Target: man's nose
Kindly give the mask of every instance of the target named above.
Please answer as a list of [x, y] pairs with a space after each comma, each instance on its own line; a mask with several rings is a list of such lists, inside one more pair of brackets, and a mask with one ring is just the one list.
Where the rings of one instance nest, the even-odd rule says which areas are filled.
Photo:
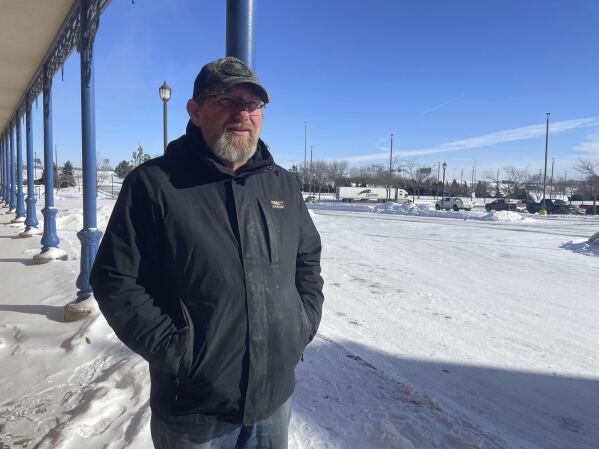
[[249, 120], [250, 115], [248, 111], [246, 106], [242, 105], [237, 105], [234, 110], [234, 116], [240, 118], [244, 121]]

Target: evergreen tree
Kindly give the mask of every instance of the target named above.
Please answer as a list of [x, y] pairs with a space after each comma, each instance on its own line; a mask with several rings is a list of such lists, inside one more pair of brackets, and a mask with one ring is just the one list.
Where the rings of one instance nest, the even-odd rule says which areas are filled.
[[134, 167], [129, 161], [123, 160], [116, 165], [115, 172], [116, 176], [122, 179], [126, 177], [133, 169]]
[[60, 188], [72, 187], [76, 186], [75, 179], [73, 173], [73, 167], [71, 161], [66, 161], [64, 165], [58, 178], [55, 179], [55, 184]]
[[132, 155], [132, 162], [135, 167], [136, 167], [146, 161], [150, 160], [151, 156], [145, 153], [143, 148], [140, 144], [137, 150], [138, 151], [133, 152]]

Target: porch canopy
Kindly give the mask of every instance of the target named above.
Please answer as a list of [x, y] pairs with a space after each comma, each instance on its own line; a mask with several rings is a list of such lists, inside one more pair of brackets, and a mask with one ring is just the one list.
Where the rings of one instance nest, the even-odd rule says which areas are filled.
[[43, 60], [51, 47], [76, 0], [0, 0], [0, 135], [9, 127], [10, 121], [38, 71]]

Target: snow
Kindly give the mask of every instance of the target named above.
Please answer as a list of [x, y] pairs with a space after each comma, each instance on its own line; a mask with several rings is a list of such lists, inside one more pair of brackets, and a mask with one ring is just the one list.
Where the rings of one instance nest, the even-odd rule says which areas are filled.
[[[290, 434], [291, 449], [437, 448], [524, 449], [599, 449], [599, 303], [596, 299], [599, 273], [599, 244], [588, 240], [599, 228], [599, 216], [532, 216], [514, 212], [436, 211], [427, 204], [345, 204], [329, 201], [308, 205], [323, 242], [323, 273], [326, 299], [320, 331], [298, 366]], [[74, 189], [62, 189], [56, 199], [58, 233], [69, 260], [33, 266], [31, 257], [40, 252], [39, 237], [17, 238], [24, 226], [9, 223], [14, 215], [0, 214], [0, 449], [151, 448], [149, 431], [149, 379], [146, 362], [122, 345], [97, 310], [86, 320], [63, 323], [64, 306], [76, 299], [80, 243], [75, 234], [82, 228], [81, 194]], [[98, 203], [98, 229], [104, 230], [115, 200], [99, 198]]]

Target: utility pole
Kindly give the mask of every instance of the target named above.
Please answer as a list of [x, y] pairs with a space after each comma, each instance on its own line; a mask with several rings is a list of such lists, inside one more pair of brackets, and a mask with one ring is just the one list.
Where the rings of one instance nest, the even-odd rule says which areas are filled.
[[302, 191], [305, 185], [305, 179], [307, 164], [307, 159], [306, 161], [307, 155], [307, 122], [305, 119], [304, 124], [304, 138], [305, 136], [304, 143], [304, 164], [303, 168], [302, 187]]
[[440, 173], [440, 167], [441, 163], [439, 162], [438, 163], [437, 183], [436, 194], [435, 200], [438, 200], [439, 192]]
[[550, 199], [552, 199], [553, 191], [553, 181], [554, 167], [555, 157], [553, 157], [552, 160], [551, 176], [550, 181]]
[[392, 169], [392, 165], [393, 145], [393, 132], [390, 137], [390, 149], [389, 170], [389, 175], [387, 193], [387, 202], [391, 200], [391, 187]]
[[313, 177], [314, 179], [313, 172], [313, 146], [311, 146], [310, 159], [310, 188], [309, 186], [310, 195], [314, 196], [314, 193], [312, 192], [313, 188]]
[[544, 164], [543, 187], [543, 192], [542, 207], [541, 211], [544, 211], [544, 214], [546, 214], [545, 204], [546, 202], [546, 180], [547, 168], [548, 146], [549, 121], [550, 113], [546, 113], [546, 132], [545, 153]]

